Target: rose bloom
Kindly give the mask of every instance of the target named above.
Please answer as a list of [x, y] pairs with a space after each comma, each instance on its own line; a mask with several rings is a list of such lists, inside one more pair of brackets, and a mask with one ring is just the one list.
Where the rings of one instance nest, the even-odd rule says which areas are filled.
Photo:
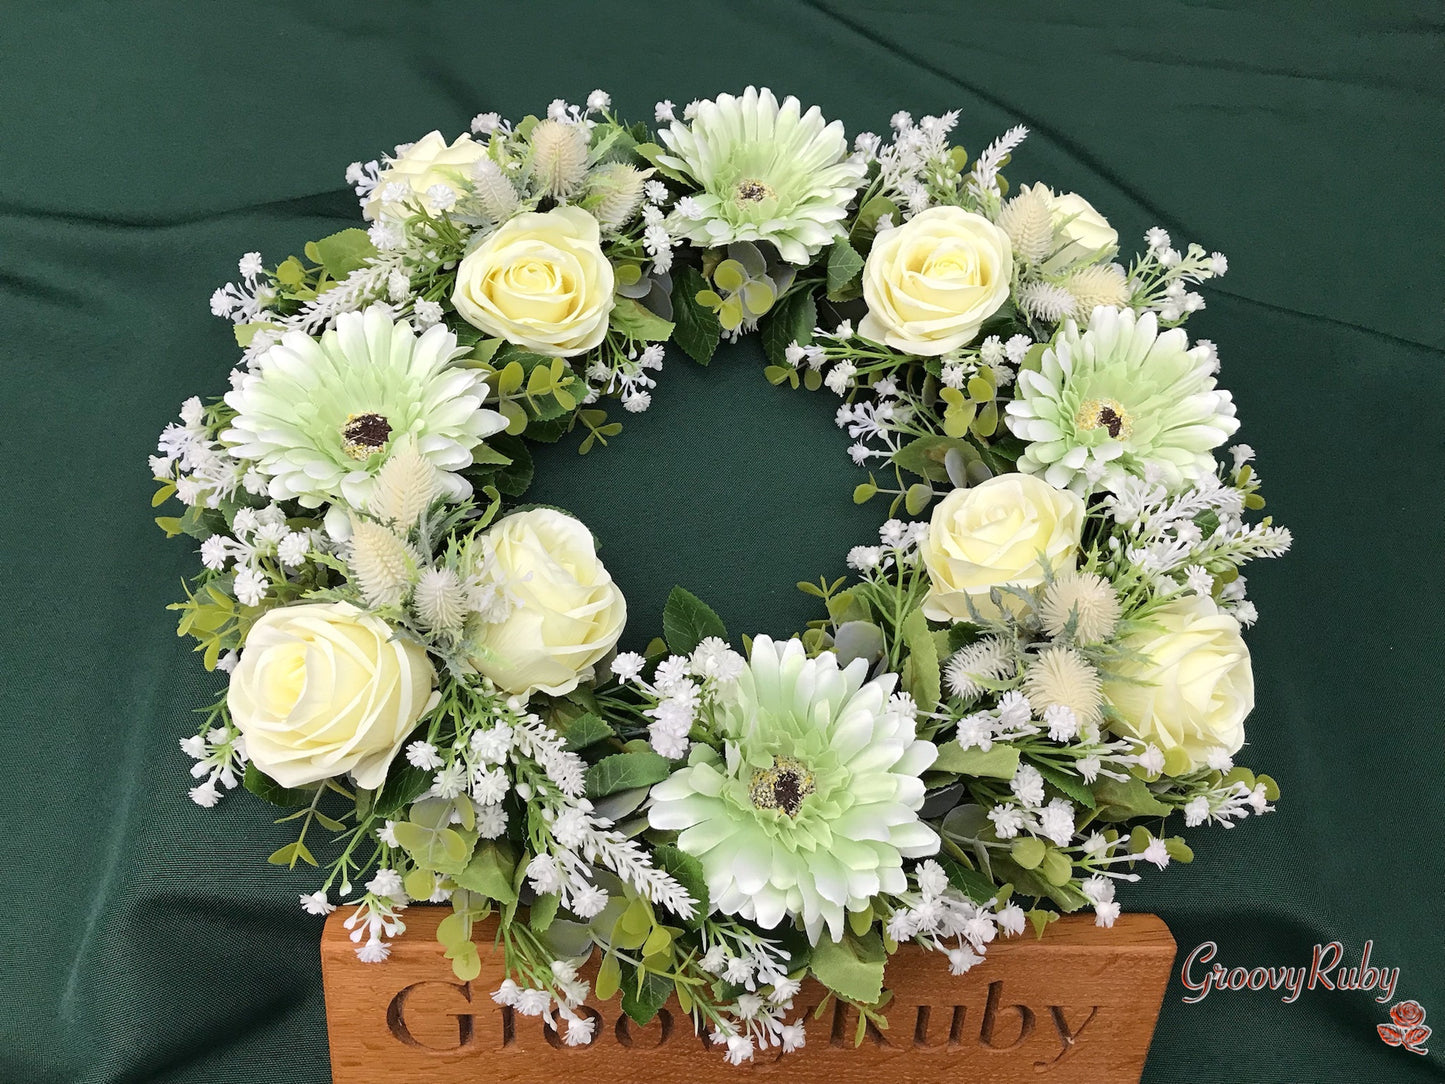
[[1044, 581], [1041, 553], [1054, 573], [1074, 569], [1085, 516], [1085, 502], [1075, 494], [1055, 489], [1032, 475], [1002, 474], [970, 488], [955, 490], [936, 506], [921, 551], [931, 585], [923, 605], [924, 615], [934, 621], [974, 621], [969, 609], [970, 600], [982, 617], [998, 616], [990, 598], [990, 589], [1008, 584], [1028, 591]]
[[615, 646], [626, 620], [626, 600], [597, 556], [591, 532], [577, 519], [550, 509], [534, 509], [506, 516], [485, 533], [493, 559], [489, 573], [519, 601], [504, 620], [479, 624], [472, 639], [472, 665], [506, 692], [523, 695], [538, 691], [557, 696], [571, 692]]
[[545, 213], [525, 212], [510, 219], [467, 255], [458, 266], [452, 302], [461, 316], [483, 332], [541, 354], [568, 357], [590, 350], [604, 339], [614, 301], [614, 273], [600, 246], [600, 229], [595, 217], [575, 206], [564, 206]]
[[1426, 1017], [1426, 1012], [1418, 1002], [1411, 1000], [1398, 1003], [1389, 1010], [1390, 1017], [1395, 1024], [1401, 1027], [1412, 1027], [1423, 1023]]
[[1082, 196], [1071, 192], [1051, 196], [1050, 203], [1053, 221], [1061, 256], [1069, 263], [1100, 254], [1112, 254], [1118, 250], [1118, 235], [1105, 218]]
[[1196, 595], [1170, 601], [1150, 613], [1119, 642], [1127, 656], [1104, 675], [1103, 696], [1118, 716], [1110, 725], [1116, 732], [1153, 743], [1165, 753], [1165, 772], [1173, 776], [1202, 767], [1213, 750], [1234, 754], [1244, 745], [1244, 720], [1254, 706], [1254, 687], [1250, 656], [1235, 618], [1220, 611], [1212, 600]]
[[384, 211], [405, 215], [411, 213], [400, 204], [383, 204], [381, 196], [389, 184], [406, 184], [420, 201], [425, 202], [426, 190], [441, 184], [461, 196], [469, 191], [467, 180], [475, 163], [488, 155], [487, 148], [464, 133], [449, 146], [439, 132], [434, 130], [387, 162], [387, 168], [381, 171], [376, 188], [363, 206], [364, 218], [374, 220]]
[[250, 761], [283, 787], [298, 787], [350, 772], [358, 787], [373, 789], [382, 784], [391, 761], [433, 699], [434, 670], [422, 646], [394, 637], [387, 623], [347, 603], [304, 603], [268, 610], [251, 628], [229, 685], [228, 704], [233, 722], [244, 736]]
[[868, 311], [858, 326], [862, 337], [917, 356], [937, 356], [969, 343], [978, 333], [983, 323], [1008, 301], [1012, 275], [1012, 247], [1007, 235], [985, 217], [949, 205], [926, 210], [901, 225], [878, 235], [862, 272], [862, 287]]

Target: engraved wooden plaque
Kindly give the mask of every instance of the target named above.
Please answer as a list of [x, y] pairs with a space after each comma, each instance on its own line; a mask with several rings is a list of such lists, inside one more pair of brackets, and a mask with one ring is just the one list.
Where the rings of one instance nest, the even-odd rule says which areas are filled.
[[[477, 925], [483, 973], [470, 983], [457, 982], [433, 935], [447, 908], [415, 906], [406, 911], [407, 931], [384, 964], [358, 962], [338, 911], [327, 921], [321, 949], [334, 1084], [530, 1084], [551, 1079], [559, 1084], [724, 1084], [755, 1075], [809, 1082], [871, 1080], [912, 1084], [1053, 1081], [1069, 1084], [1137, 1084], [1175, 957], [1175, 941], [1159, 917], [1124, 914], [1112, 930], [1097, 929], [1089, 916], [1064, 917], [1039, 940], [1030, 934], [990, 944], [986, 960], [964, 977], [951, 976], [944, 956], [907, 946], [889, 961], [886, 983], [894, 993], [887, 1032], [869, 1029], [860, 1048], [853, 1045], [856, 1023], [852, 1010], [835, 1004], [820, 1020], [812, 1017], [824, 991], [809, 980], [793, 1004], [806, 1019], [806, 1049], [787, 1055], [761, 1050], [753, 1064], [735, 1068], [694, 1031], [674, 1000], [643, 1028], [627, 1020], [616, 1000], [582, 1008], [599, 1019], [592, 1043], [568, 1048], [538, 1017], [525, 1018], [497, 1006], [489, 996], [504, 978], [500, 952], [493, 949], [494, 922]], [[595, 973], [596, 956], [583, 975]]]

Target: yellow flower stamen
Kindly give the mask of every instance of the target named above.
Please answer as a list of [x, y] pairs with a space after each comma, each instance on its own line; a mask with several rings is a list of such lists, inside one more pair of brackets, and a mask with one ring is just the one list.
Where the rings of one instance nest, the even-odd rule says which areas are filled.
[[774, 190], [766, 183], [758, 179], [748, 178], [738, 182], [735, 189], [737, 198], [740, 202], [749, 203], [757, 203], [774, 195]]
[[348, 456], [357, 460], [364, 460], [376, 451], [384, 447], [391, 433], [390, 423], [382, 415], [372, 412], [349, 415], [342, 428], [343, 448]]
[[1105, 427], [1112, 439], [1127, 440], [1133, 431], [1132, 418], [1124, 407], [1116, 399], [1087, 399], [1081, 403], [1074, 417], [1075, 424], [1086, 431]]
[[790, 817], [796, 817], [803, 800], [816, 789], [814, 776], [796, 758], [775, 756], [772, 768], [757, 771], [753, 774], [749, 792], [749, 797], [756, 808], [781, 810]]

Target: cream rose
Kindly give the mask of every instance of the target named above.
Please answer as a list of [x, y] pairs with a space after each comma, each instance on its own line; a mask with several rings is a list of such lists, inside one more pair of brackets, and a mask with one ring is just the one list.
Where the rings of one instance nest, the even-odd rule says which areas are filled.
[[522, 213], [510, 219], [463, 259], [458, 268], [452, 302], [463, 318], [483, 332], [544, 355], [569, 357], [597, 346], [604, 339], [614, 301], [614, 271], [601, 249], [599, 225], [593, 216], [574, 206], [564, 206], [545, 213]]
[[860, 336], [914, 355], [935, 356], [964, 345], [975, 337], [983, 323], [1008, 300], [1012, 276], [1012, 251], [1008, 236], [985, 217], [950, 206], [927, 209], [900, 226], [878, 234], [864, 266], [861, 282], [868, 311], [859, 324]]
[[1071, 262], [1101, 254], [1111, 255], [1118, 250], [1118, 235], [1105, 218], [1083, 197], [1075, 193], [1063, 193], [1051, 197], [1050, 204], [1056, 237], [1061, 253]]
[[405, 184], [419, 200], [425, 202], [427, 190], [439, 184], [461, 197], [470, 190], [467, 182], [475, 163], [488, 155], [487, 148], [464, 133], [449, 146], [438, 131], [432, 131], [390, 160], [381, 172], [375, 189], [363, 207], [363, 214], [369, 220], [374, 220], [388, 208], [395, 208], [397, 213], [410, 214], [399, 202], [383, 203], [382, 196], [388, 186], [394, 184]]
[[507, 516], [486, 532], [484, 545], [489, 554], [487, 573], [518, 601], [504, 620], [479, 624], [472, 639], [474, 649], [472, 663], [504, 691], [523, 695], [538, 691], [558, 696], [572, 691], [615, 646], [626, 620], [626, 600], [597, 556], [589, 529], [575, 518], [549, 509], [534, 509]]
[[250, 630], [229, 686], [228, 704], [232, 719], [245, 738], [248, 754], [255, 766], [284, 787], [297, 787], [350, 772], [357, 786], [371, 790], [381, 785], [392, 760], [432, 700], [435, 672], [422, 646], [393, 637], [393, 630], [384, 622], [347, 603], [311, 603], [279, 607], [264, 614]]
[[1044, 582], [1040, 554], [1055, 572], [1074, 568], [1085, 515], [1084, 501], [1072, 492], [1057, 490], [1034, 476], [1012, 473], [995, 477], [971, 488], [954, 490], [935, 508], [921, 553], [931, 585], [923, 604], [924, 616], [937, 621], [972, 621], [969, 601], [983, 617], [998, 615], [990, 599], [990, 589], [1008, 584], [1028, 590]]
[[1254, 706], [1254, 687], [1250, 656], [1235, 618], [1220, 611], [1210, 599], [1191, 596], [1167, 603], [1149, 614], [1138, 630], [1125, 636], [1120, 646], [1140, 657], [1117, 663], [1105, 677], [1102, 693], [1119, 717], [1111, 724], [1115, 731], [1153, 743], [1165, 753], [1165, 772], [1175, 776], [1202, 767], [1213, 750], [1233, 755], [1244, 745], [1244, 721]]

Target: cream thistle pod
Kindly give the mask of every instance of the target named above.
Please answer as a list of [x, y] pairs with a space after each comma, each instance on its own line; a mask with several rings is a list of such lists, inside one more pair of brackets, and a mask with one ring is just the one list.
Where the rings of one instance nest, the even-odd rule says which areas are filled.
[[495, 589], [511, 602], [504, 615], [493, 621], [474, 620], [471, 639], [473, 665], [505, 692], [521, 695], [539, 692], [562, 696], [593, 676], [593, 667], [614, 649], [627, 617], [625, 598], [596, 554], [594, 539], [586, 526], [573, 517], [551, 509], [539, 508], [513, 514], [497, 522], [479, 541], [478, 561], [483, 586]]
[[997, 476], [973, 487], [955, 490], [935, 507], [921, 552], [931, 586], [922, 606], [926, 617], [937, 622], [976, 621], [970, 603], [981, 617], [998, 616], [990, 597], [990, 589], [1010, 585], [1027, 591], [1044, 583], [1044, 560], [1053, 572], [1075, 569], [1085, 516], [1085, 503], [1077, 494], [1056, 489], [1034, 476], [1012, 473]]
[[547, 356], [571, 357], [598, 346], [606, 335], [614, 302], [614, 271], [601, 248], [598, 219], [576, 206], [564, 206], [545, 213], [528, 212], [516, 215], [484, 240], [460, 261], [452, 301], [461, 317], [484, 333]]
[[348, 603], [306, 603], [271, 609], [251, 628], [229, 686], [228, 705], [234, 724], [244, 736], [251, 763], [283, 787], [298, 787], [350, 773], [359, 788], [378, 788], [403, 742], [432, 703], [435, 672], [422, 645], [396, 637], [388, 624]]
[[1255, 697], [1251, 660], [1237, 620], [1203, 596], [1190, 596], [1165, 603], [1142, 618], [1120, 641], [1121, 659], [1104, 675], [1103, 696], [1114, 711], [1110, 729], [1158, 746], [1165, 754], [1165, 773], [1178, 776], [1205, 766], [1213, 753], [1233, 756], [1244, 745], [1244, 721], [1253, 708]]
[[714, 726], [724, 741], [724, 757], [696, 760], [652, 788], [649, 821], [653, 828], [679, 831], [678, 846], [701, 862], [713, 907], [773, 929], [788, 917], [802, 925], [813, 944], [826, 932], [835, 942], [844, 936], [846, 914], [865, 910], [877, 894], [904, 892], [907, 884], [901, 861], [937, 853], [940, 837], [917, 816], [925, 795], [921, 774], [936, 760], [937, 746], [917, 738], [912, 700], [891, 696], [897, 674], [866, 680], [868, 662], [859, 658], [843, 668], [831, 651], [809, 659], [800, 640], [778, 642], [761, 635], [755, 639], [749, 664], [736, 679], [721, 684]]

